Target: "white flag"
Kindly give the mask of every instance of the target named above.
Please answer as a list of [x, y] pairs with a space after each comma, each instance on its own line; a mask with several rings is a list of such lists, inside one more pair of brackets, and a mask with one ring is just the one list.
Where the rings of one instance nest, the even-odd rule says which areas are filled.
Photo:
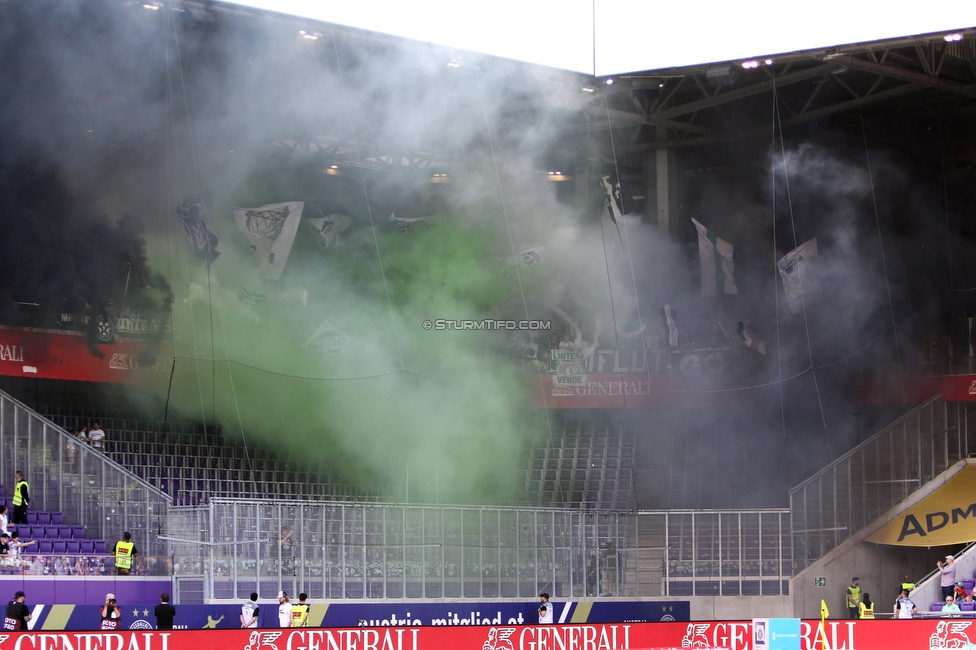
[[812, 264], [817, 255], [817, 243], [815, 237], [786, 254], [777, 264], [781, 275], [788, 304], [792, 313], [796, 314], [802, 311], [804, 302], [809, 302], [819, 294], [820, 288], [819, 280], [813, 271]]
[[702, 291], [702, 296], [736, 295], [738, 291], [734, 278], [733, 247], [730, 243], [719, 238], [702, 224], [693, 218], [692, 220], [698, 232], [700, 256]]
[[306, 206], [303, 223], [315, 232], [317, 245], [323, 250], [328, 250], [332, 248], [338, 239], [340, 234], [349, 228], [352, 223], [352, 218], [348, 211], [341, 207], [331, 204], [320, 205], [312, 204]]
[[517, 254], [512, 258], [508, 258], [504, 264], [503, 275], [514, 274], [516, 264], [520, 269], [527, 270], [531, 270], [540, 264], [545, 250], [545, 246], [541, 246], [528, 249]]
[[348, 336], [334, 327], [329, 321], [325, 320], [302, 346], [303, 348], [320, 357], [337, 356], [341, 354], [347, 345], [349, 340]]
[[255, 208], [234, 208], [234, 218], [240, 231], [247, 236], [259, 268], [266, 278], [274, 280], [279, 279], [289, 255], [301, 218], [304, 202], [296, 201], [284, 203], [271, 204]]

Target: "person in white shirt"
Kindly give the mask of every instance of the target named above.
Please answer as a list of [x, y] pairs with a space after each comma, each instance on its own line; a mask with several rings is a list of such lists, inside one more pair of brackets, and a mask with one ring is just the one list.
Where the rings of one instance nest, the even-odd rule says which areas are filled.
[[909, 597], [909, 591], [906, 589], [902, 589], [901, 596], [896, 603], [895, 608], [895, 618], [900, 619], [912, 619], [917, 612], [917, 607]]
[[95, 422], [92, 428], [88, 432], [88, 438], [93, 448], [101, 452], [103, 446], [103, 442], [106, 436], [104, 431], [100, 427], [99, 422]]
[[282, 591], [278, 592], [279, 607], [278, 611], [279, 619], [279, 626], [283, 628], [287, 628], [291, 627], [292, 621], [292, 606], [286, 593]]

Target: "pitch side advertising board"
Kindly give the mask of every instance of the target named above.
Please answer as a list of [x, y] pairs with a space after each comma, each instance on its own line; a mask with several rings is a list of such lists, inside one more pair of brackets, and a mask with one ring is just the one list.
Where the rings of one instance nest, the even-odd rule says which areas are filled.
[[[754, 650], [752, 621], [723, 621], [703, 623], [625, 623], [588, 625], [419, 627], [202, 630], [178, 630], [170, 631], [140, 630], [89, 632], [0, 632], [0, 650], [178, 650], [200, 648], [211, 650], [636, 650], [697, 648], [701, 649]], [[902, 650], [975, 647], [976, 631], [971, 620], [918, 620], [828, 621], [822, 635], [819, 620], [801, 620], [798, 650]]]

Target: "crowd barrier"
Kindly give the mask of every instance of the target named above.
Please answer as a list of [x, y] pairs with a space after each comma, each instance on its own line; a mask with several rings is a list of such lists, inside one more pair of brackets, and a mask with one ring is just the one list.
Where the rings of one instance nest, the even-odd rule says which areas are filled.
[[[539, 602], [451, 602], [439, 603], [421, 602], [317, 603], [313, 601], [310, 605], [308, 620], [310, 627], [402, 627], [494, 625], [511, 625], [530, 624], [537, 621]], [[566, 624], [669, 621], [689, 621], [691, 604], [687, 601], [610, 601], [602, 602], [580, 601], [554, 601], [553, 606], [554, 622]], [[66, 604], [46, 605], [28, 604], [33, 616], [30, 626], [32, 630], [96, 630], [100, 624], [99, 607], [105, 600], [99, 600], [99, 606]], [[212, 604], [208, 605], [176, 605], [175, 626], [179, 629], [239, 629], [241, 604]], [[154, 629], [156, 620], [154, 614], [155, 602], [148, 604], [140, 600], [134, 604], [118, 593], [117, 598], [122, 614], [122, 627], [126, 629]], [[263, 628], [278, 627], [278, 601], [259, 601], [258, 625]]]
[[175, 630], [171, 631], [131, 630], [116, 632], [0, 632], [0, 650], [181, 650], [191, 648], [206, 648], [210, 650], [638, 650], [687, 648], [737, 650], [902, 650], [946, 648], [972, 648], [976, 639], [976, 630], [970, 631], [971, 622], [923, 620], [897, 621], [828, 621], [822, 635], [820, 620], [799, 621], [800, 634], [789, 639], [764, 639], [765, 643], [754, 643], [752, 621], [732, 621], [701, 623], [622, 623], [593, 625], [413, 627], [223, 630]]

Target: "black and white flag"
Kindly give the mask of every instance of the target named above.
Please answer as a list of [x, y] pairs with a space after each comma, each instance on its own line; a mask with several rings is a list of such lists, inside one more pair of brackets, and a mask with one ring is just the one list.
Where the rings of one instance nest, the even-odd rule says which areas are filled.
[[326, 357], [337, 356], [341, 354], [347, 346], [349, 338], [346, 334], [340, 331], [327, 320], [324, 320], [312, 335], [302, 346], [305, 349], [319, 357]]
[[389, 221], [395, 232], [402, 233], [408, 233], [415, 225], [422, 223], [427, 224], [431, 221], [429, 217], [405, 218], [395, 216], [395, 213], [391, 213]]
[[621, 188], [619, 182], [611, 184], [609, 175], [601, 177], [601, 183], [606, 194], [606, 199], [605, 206], [612, 221], [616, 225], [623, 212], [622, 207]]
[[812, 266], [817, 256], [817, 242], [815, 238], [804, 243], [781, 258], [777, 264], [783, 283], [788, 304], [792, 313], [799, 314], [803, 309], [804, 302], [808, 303], [817, 297], [820, 291], [820, 282]]
[[187, 244], [194, 255], [200, 259], [209, 263], [213, 262], [220, 254], [216, 249], [218, 242], [217, 236], [207, 228], [206, 224], [209, 219], [209, 212], [203, 194], [183, 201], [179, 204], [177, 210], [184, 232]]
[[301, 218], [304, 202], [295, 201], [267, 205], [255, 208], [234, 208], [234, 219], [240, 231], [246, 235], [261, 273], [268, 279], [279, 280], [291, 249]]
[[345, 208], [332, 204], [306, 204], [304, 211], [304, 217], [303, 222], [315, 232], [317, 245], [323, 250], [329, 250], [335, 245], [341, 233], [348, 229], [352, 223], [352, 216]]

